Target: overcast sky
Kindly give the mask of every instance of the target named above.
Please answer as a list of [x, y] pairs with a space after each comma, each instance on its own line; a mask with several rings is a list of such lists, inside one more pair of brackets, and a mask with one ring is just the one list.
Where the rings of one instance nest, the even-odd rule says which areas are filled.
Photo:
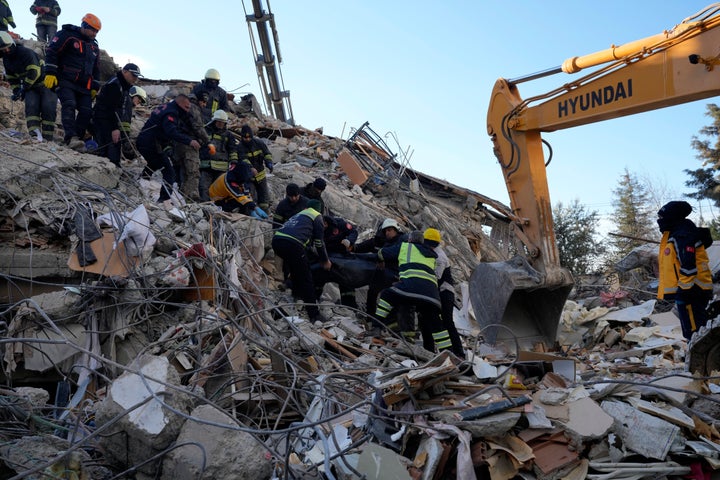
[[[421, 0], [310, 1], [278, 0], [269, 3], [275, 18], [283, 63], [279, 65], [285, 89], [290, 91], [295, 123], [311, 129], [323, 126], [325, 134], [344, 137], [367, 121], [375, 132], [386, 137], [389, 147], [411, 152], [411, 167], [508, 203], [503, 179], [486, 132], [486, 116], [489, 97], [496, 78], [513, 78], [559, 66], [568, 57], [579, 56], [663, 32], [710, 4], [695, 0], [522, 1], [477, 0], [436, 2]], [[78, 24], [88, 10], [104, 22], [97, 39], [119, 65], [134, 60], [148, 78], [200, 80], [209, 67], [220, 70], [222, 87], [238, 94], [253, 92], [261, 99], [242, 1], [176, 1], [61, 2], [60, 23]], [[543, 135], [552, 145], [554, 157], [548, 171], [551, 199], [568, 203], [576, 199], [604, 215], [610, 214], [613, 190], [625, 168], [670, 192], [671, 199], [682, 198], [688, 176], [682, 170], [701, 167], [689, 142], [708, 121], [705, 106], [718, 100], [707, 100]], [[33, 16], [29, 12], [30, 1], [10, 1], [21, 36], [28, 38], [35, 33]], [[519, 85], [524, 98], [553, 89], [575, 78], [565, 73], [543, 80]], [[244, 0], [245, 8], [252, 10], [251, 1]]]

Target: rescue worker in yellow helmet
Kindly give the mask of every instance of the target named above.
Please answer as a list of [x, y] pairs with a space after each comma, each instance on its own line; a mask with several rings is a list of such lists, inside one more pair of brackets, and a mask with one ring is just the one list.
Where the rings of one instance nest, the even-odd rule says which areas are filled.
[[438, 282], [441, 305], [441, 318], [443, 326], [448, 332], [451, 340], [453, 353], [461, 358], [465, 358], [465, 354], [461, 338], [457, 329], [454, 323], [453, 315], [455, 299], [455, 294], [454, 287], [455, 283], [452, 273], [449, 259], [445, 251], [440, 245], [442, 241], [440, 231], [434, 228], [428, 228], [423, 232], [424, 244], [432, 248], [437, 255], [435, 272]]
[[266, 176], [267, 172], [272, 173], [274, 167], [271, 154], [266, 144], [261, 140], [254, 137], [252, 129], [249, 125], [244, 125], [241, 129], [241, 137], [238, 147], [238, 156], [239, 160], [244, 162], [250, 167], [252, 174], [251, 186], [254, 190], [253, 195], [257, 202], [259, 207], [267, 213], [271, 202], [270, 193]]
[[[443, 326], [440, 316], [441, 303], [435, 270], [437, 255], [425, 242], [422, 232], [414, 231], [408, 235], [407, 240], [381, 249], [377, 254], [377, 258], [382, 261], [386, 259], [397, 259], [399, 266], [399, 282], [383, 290], [379, 296], [375, 316], [383, 322], [395, 308], [401, 306], [415, 306], [418, 313], [418, 322], [423, 339], [423, 347], [430, 352], [448, 350], [452, 345], [449, 333]], [[414, 325], [405, 325], [400, 321], [400, 332], [407, 338], [414, 338]]]
[[61, 119], [65, 134], [64, 142], [72, 148], [83, 151], [86, 132], [92, 117], [92, 102], [99, 88], [99, 66], [100, 48], [95, 38], [102, 26], [99, 18], [89, 12], [83, 18], [80, 26], [66, 24], [53, 38], [46, 48], [46, 74], [44, 82], [46, 87], [56, 92], [61, 105]]
[[686, 218], [692, 211], [692, 206], [686, 201], [671, 201], [663, 206], [658, 212], [657, 222], [662, 236], [658, 254], [659, 278], [657, 297], [661, 299], [675, 300], [683, 335], [689, 341], [694, 333], [708, 322], [706, 308], [713, 294], [712, 275], [709, 265], [709, 257], [705, 249], [713, 244], [709, 229], [697, 227], [691, 220]]
[[203, 93], [208, 95], [207, 106], [203, 108], [203, 119], [205, 124], [210, 121], [214, 112], [219, 109], [226, 112], [235, 113], [228, 101], [228, 95], [226, 91], [219, 86], [220, 78], [220, 73], [215, 68], [209, 68], [205, 74], [205, 78], [197, 85], [193, 88], [192, 92], [200, 99]]

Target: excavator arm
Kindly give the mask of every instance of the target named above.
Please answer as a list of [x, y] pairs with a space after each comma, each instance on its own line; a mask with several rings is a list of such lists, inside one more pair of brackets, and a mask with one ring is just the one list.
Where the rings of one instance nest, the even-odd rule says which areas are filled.
[[[554, 343], [560, 316], [573, 284], [572, 274], [561, 266], [554, 231], [542, 133], [574, 127], [707, 98], [720, 95], [720, 5], [713, 4], [669, 30], [659, 34], [585, 56], [569, 58], [559, 67], [540, 74], [514, 80], [498, 79], [494, 85], [487, 114], [487, 126], [495, 155], [501, 167], [511, 203], [511, 221], [521, 245], [514, 258], [504, 262], [480, 263], [471, 277], [471, 298], [478, 322], [484, 327], [500, 324], [508, 328], [495, 330], [502, 336], [502, 330], [511, 331], [514, 336], [529, 342]], [[520, 96], [517, 83], [560, 72], [575, 73], [590, 67], [598, 67], [585, 76], [544, 94], [525, 99]]]

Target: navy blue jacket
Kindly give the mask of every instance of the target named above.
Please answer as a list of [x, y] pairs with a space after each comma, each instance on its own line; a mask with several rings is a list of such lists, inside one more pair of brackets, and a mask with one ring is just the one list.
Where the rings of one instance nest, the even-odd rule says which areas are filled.
[[82, 35], [80, 27], [67, 24], [52, 38], [46, 50], [46, 74], [58, 77], [58, 87], [69, 87], [88, 94], [93, 90], [99, 90], [99, 64], [100, 50], [97, 41]]
[[159, 106], [154, 109], [142, 129], [137, 140], [137, 144], [151, 145], [154, 141], [160, 149], [170, 145], [172, 140], [185, 145], [189, 145], [193, 139], [182, 132], [180, 126], [184, 119], [187, 115], [185, 111], [180, 108], [174, 100]]

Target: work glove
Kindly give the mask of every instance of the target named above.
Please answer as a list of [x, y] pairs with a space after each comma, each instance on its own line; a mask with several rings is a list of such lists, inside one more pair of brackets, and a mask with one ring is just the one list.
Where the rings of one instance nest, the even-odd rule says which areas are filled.
[[351, 245], [350, 241], [347, 239], [343, 239], [341, 242], [342, 245], [348, 250], [350, 249]]
[[272, 173], [274, 168], [273, 162], [271, 161], [269, 161], [265, 163], [265, 165], [269, 173]]
[[91, 95], [91, 99], [95, 100], [94, 99], [96, 98], [98, 91], [94, 89], [92, 89], [90, 93]]
[[252, 217], [260, 219], [267, 219], [268, 217], [267, 213], [259, 207], [255, 207], [255, 208], [251, 214]]
[[45, 77], [44, 82], [45, 87], [52, 90], [56, 88], [58, 84], [58, 81], [56, 76], [51, 74], [47, 74]]
[[12, 101], [23, 100], [24, 100], [25, 96], [25, 93], [23, 88], [21, 87], [17, 87], [13, 89], [13, 92], [11, 98]]
[[207, 145], [209, 155], [214, 156], [216, 153], [216, 148], [214, 144], [211, 143]]

